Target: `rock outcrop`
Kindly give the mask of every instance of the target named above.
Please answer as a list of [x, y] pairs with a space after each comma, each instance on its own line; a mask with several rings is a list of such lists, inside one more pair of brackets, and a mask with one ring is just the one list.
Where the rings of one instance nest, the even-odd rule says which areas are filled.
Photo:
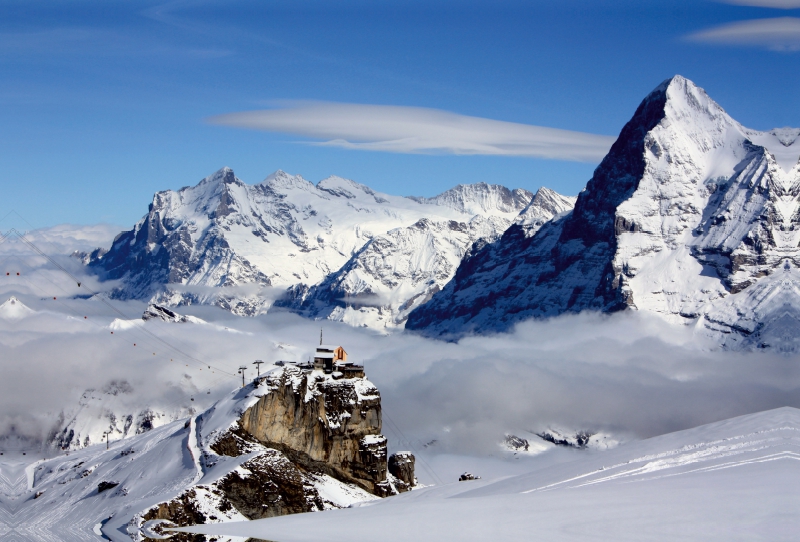
[[167, 322], [182, 323], [204, 323], [203, 319], [187, 315], [180, 314], [164, 306], [153, 303], [150, 303], [143, 313], [142, 320], [146, 321], [151, 320], [159, 320]]
[[171, 500], [150, 508], [141, 515], [141, 522], [164, 520], [177, 524], [254, 519], [341, 507], [351, 503], [396, 494], [413, 488], [417, 484], [414, 472], [414, 456], [409, 452], [398, 452], [387, 461], [386, 439], [381, 433], [381, 404], [378, 389], [365, 378], [335, 378], [330, 375], [293, 366], [287, 366], [269, 373], [243, 390], [237, 419], [223, 429], [214, 419], [220, 414], [214, 409], [198, 416], [200, 463], [204, 471], [216, 468], [219, 463], [238, 459], [238, 466], [210, 483], [193, 485]]
[[261, 384], [269, 387], [270, 392], [264, 395], [242, 415], [239, 425], [242, 432], [266, 446], [280, 450], [305, 467], [327, 473], [341, 480], [358, 484], [369, 492], [381, 495], [387, 491], [379, 485], [386, 482], [387, 464], [386, 439], [381, 434], [381, 410], [380, 395], [376, 387], [365, 379], [334, 379], [319, 372], [307, 372], [295, 367], [288, 367], [274, 375], [267, 376]]
[[396, 479], [395, 482], [398, 491], [403, 492], [408, 490], [417, 484], [417, 480], [415, 476], [415, 457], [411, 452], [405, 451], [393, 453], [389, 458], [388, 465], [389, 473]]

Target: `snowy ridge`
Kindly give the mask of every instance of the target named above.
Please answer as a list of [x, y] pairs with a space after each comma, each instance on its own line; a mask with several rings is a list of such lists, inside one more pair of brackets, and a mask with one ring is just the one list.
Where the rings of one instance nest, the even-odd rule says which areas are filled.
[[280, 306], [289, 306], [311, 317], [342, 321], [353, 325], [377, 328], [401, 327], [411, 310], [424, 303], [450, 280], [467, 250], [477, 241], [492, 242], [511, 224], [509, 220], [496, 217], [485, 218], [479, 215], [468, 222], [420, 220], [408, 227], [398, 228], [370, 240], [338, 271], [330, 275], [318, 285], [308, 288], [295, 289], [293, 298], [279, 303]]
[[[409, 315], [408, 327], [438, 336], [504, 330], [523, 319], [588, 309], [614, 311], [629, 308], [657, 312], [670, 322], [692, 325], [730, 347], [793, 349], [786, 341], [786, 329], [800, 329], [794, 308], [800, 306], [793, 270], [800, 266], [798, 194], [800, 190], [798, 129], [781, 129], [763, 133], [743, 128], [699, 87], [677, 75], [659, 86], [644, 100], [576, 202], [574, 211], [547, 223], [530, 239], [521, 227], [511, 226], [500, 240], [465, 258], [454, 278], [431, 302]], [[784, 304], [765, 303], [780, 294]]]
[[[134, 390], [128, 382], [114, 380], [101, 389], [88, 389], [81, 396], [76, 406], [64, 408], [53, 425], [53, 432], [48, 438], [48, 444], [62, 450], [76, 450], [103, 442], [103, 436], [107, 431], [111, 440], [123, 439], [142, 434], [188, 416], [194, 412], [193, 408], [180, 405], [176, 405], [169, 408], [146, 408], [132, 409], [131, 405], [137, 403]], [[182, 396], [195, 386], [186, 378], [175, 391]]]
[[[330, 275], [319, 284], [308, 289], [296, 287], [288, 301], [281, 301], [278, 305], [291, 307], [308, 316], [343, 321], [352, 325], [379, 328], [403, 327], [410, 312], [425, 303], [450, 281], [463, 258], [470, 252], [495, 241], [513, 223], [505, 218], [477, 214], [468, 222], [420, 220], [408, 227], [394, 229], [369, 241], [338, 271]], [[514, 210], [526, 201], [530, 201], [513, 220], [530, 236], [555, 216], [571, 210], [576, 198], [564, 196], [546, 188], [540, 189], [533, 197], [522, 191], [510, 191], [506, 188], [480, 184], [469, 186], [461, 185], [429, 201], [465, 210], [472, 201], [472, 210], [484, 212], [493, 208]]]
[[530, 202], [533, 195], [528, 191], [521, 189], [515, 189], [511, 190], [501, 185], [490, 185], [486, 183], [479, 183], [471, 185], [459, 185], [431, 198], [412, 198], [421, 203], [448, 207], [465, 214], [472, 215], [480, 215], [491, 214], [498, 211], [505, 214], [516, 214]]
[[[156, 193], [147, 215], [129, 231], [120, 233], [107, 253], [98, 251], [89, 265], [107, 279], [122, 279], [124, 284], [113, 293], [120, 298], [149, 299], [165, 308], [194, 303], [212, 303], [244, 316], [266, 312], [285, 289], [291, 288], [291, 297], [282, 306], [308, 312], [307, 298], [312, 297], [315, 315], [378, 327], [401, 325], [408, 311], [453, 275], [462, 254], [478, 239], [496, 239], [534, 198], [528, 191], [483, 183], [458, 186], [434, 198], [410, 198], [378, 193], [366, 186], [338, 177], [329, 177], [316, 184], [278, 170], [257, 185], [247, 185], [225, 167], [193, 187]], [[385, 247], [394, 242], [401, 253], [420, 252], [408, 269], [396, 268], [402, 254], [392, 254], [371, 277], [353, 276], [353, 269], [380, 245]], [[338, 298], [369, 295], [385, 298], [368, 316], [345, 317], [340, 309], [347, 308]], [[311, 293], [311, 288], [331, 290], [324, 282], [349, 283], [331, 296]], [[416, 235], [417, 224], [432, 224], [425, 235]], [[354, 285], [366, 279], [366, 286]], [[414, 298], [405, 308], [399, 307]]]

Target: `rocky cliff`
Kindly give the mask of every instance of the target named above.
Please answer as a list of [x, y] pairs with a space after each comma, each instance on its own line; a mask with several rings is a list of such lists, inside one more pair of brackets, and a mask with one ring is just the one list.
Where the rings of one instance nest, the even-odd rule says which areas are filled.
[[269, 387], [270, 393], [263, 396], [243, 414], [239, 422], [241, 432], [267, 446], [280, 450], [308, 468], [321, 470], [341, 480], [358, 484], [370, 492], [381, 495], [391, 492], [387, 484], [387, 455], [386, 440], [381, 434], [381, 410], [380, 395], [376, 387], [365, 379], [334, 379], [320, 372], [307, 372], [294, 367], [288, 368], [264, 379], [261, 384]]
[[188, 488], [175, 498], [152, 507], [142, 515], [142, 521], [166, 520], [176, 524], [201, 523], [240, 516], [252, 519], [341, 507], [360, 500], [388, 496], [409, 490], [415, 485], [413, 456], [406, 452], [392, 457], [392, 464], [402, 466], [392, 469], [401, 476], [394, 475], [389, 469], [386, 439], [381, 434], [381, 404], [378, 389], [365, 378], [334, 378], [329, 375], [289, 366], [268, 374], [256, 382], [249, 403], [234, 424], [224, 429], [213, 421], [213, 412], [203, 414], [196, 419], [200, 434], [201, 464], [211, 470], [224, 458], [239, 460], [241, 465], [209, 484], [198, 484]]

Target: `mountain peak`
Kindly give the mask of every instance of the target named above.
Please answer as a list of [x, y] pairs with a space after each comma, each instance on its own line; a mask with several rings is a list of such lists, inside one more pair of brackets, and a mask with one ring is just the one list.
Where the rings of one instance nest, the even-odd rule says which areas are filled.
[[351, 199], [357, 197], [351, 190], [362, 192], [370, 196], [374, 196], [375, 192], [367, 186], [348, 179], [337, 176], [330, 176], [320, 181], [316, 186], [316, 188], [337, 196], [342, 196]]
[[523, 228], [527, 237], [532, 235], [546, 222], [558, 215], [572, 209], [577, 198], [572, 196], [564, 196], [546, 187], [541, 187], [536, 193], [528, 206], [521, 211], [514, 222]]
[[12, 295], [10, 298], [0, 305], [0, 318], [8, 320], [22, 319], [34, 313], [34, 311], [22, 303], [19, 299]]
[[314, 186], [311, 182], [306, 180], [300, 175], [293, 175], [279, 169], [265, 178], [260, 184], [260, 185], [269, 187], [275, 190], [299, 188], [306, 191], [313, 190]]
[[446, 206], [462, 212], [478, 214], [494, 209], [504, 212], [516, 214], [527, 206], [533, 198], [533, 194], [523, 189], [510, 189], [505, 186], [480, 182], [473, 184], [460, 184], [432, 198], [424, 198], [421, 202]]
[[219, 184], [242, 183], [235, 176], [234, 171], [229, 167], [225, 166], [218, 170], [213, 174], [202, 179], [198, 185], [198, 186], [208, 184]]

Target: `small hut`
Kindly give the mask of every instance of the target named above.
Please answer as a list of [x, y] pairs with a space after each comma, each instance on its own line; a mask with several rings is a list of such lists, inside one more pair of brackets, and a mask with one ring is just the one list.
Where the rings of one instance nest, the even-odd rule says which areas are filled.
[[333, 372], [335, 364], [347, 362], [347, 354], [342, 346], [324, 345], [319, 345], [316, 350], [314, 357], [313, 368], [316, 370], [321, 370], [328, 374]]

